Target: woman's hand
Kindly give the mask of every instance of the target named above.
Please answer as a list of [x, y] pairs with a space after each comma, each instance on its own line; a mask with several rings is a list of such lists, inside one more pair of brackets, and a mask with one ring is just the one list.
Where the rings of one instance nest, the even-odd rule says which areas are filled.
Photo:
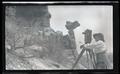
[[89, 45], [91, 44], [84, 44], [82, 47], [88, 51], [90, 51], [94, 48], [90, 48]]
[[88, 51], [89, 51], [93, 50], [87, 46], [90, 44], [84, 44], [79, 47]]
[[80, 46], [80, 48], [84, 48], [84, 44]]

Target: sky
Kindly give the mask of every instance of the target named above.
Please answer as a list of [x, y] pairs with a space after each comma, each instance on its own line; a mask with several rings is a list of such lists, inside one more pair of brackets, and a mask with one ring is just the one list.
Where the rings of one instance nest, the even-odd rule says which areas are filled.
[[106, 43], [107, 49], [108, 51], [106, 52], [110, 53], [113, 52], [113, 7], [109, 5], [73, 5], [75, 6], [69, 5], [59, 5], [55, 6], [56, 5], [52, 6], [48, 6], [48, 9], [51, 15], [50, 23], [52, 28], [56, 31], [62, 31], [64, 35], [68, 34], [68, 30], [65, 27], [66, 21], [72, 21], [70, 22], [78, 21], [80, 24], [80, 26], [75, 29], [74, 30], [76, 42], [78, 52], [80, 50], [79, 47], [82, 44], [84, 44], [84, 37], [82, 33], [83, 32], [87, 29], [91, 29], [93, 33], [103, 33]]

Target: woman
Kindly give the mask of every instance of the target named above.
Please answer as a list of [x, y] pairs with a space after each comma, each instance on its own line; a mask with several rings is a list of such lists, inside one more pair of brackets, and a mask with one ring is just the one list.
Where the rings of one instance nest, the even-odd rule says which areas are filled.
[[94, 43], [89, 44], [85, 44], [84, 47], [85, 48], [89, 50], [93, 50], [94, 54], [95, 52], [96, 58], [96, 64], [95, 62], [96, 66], [96, 69], [107, 69], [107, 63], [108, 65], [107, 60], [107, 59], [105, 55], [107, 50], [106, 49], [105, 43], [103, 42], [105, 42], [104, 37], [102, 33], [97, 33], [93, 35], [94, 38], [96, 42]]

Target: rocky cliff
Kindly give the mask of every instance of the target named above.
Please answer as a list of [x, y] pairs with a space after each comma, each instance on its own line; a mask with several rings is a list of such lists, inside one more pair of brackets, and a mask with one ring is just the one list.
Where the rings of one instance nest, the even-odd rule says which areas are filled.
[[[58, 31], [56, 32], [51, 28], [50, 23], [51, 14], [49, 13], [48, 8], [47, 6], [7, 6], [6, 9], [5, 29], [6, 36], [5, 40], [6, 52], [6, 69], [9, 70], [29, 70], [34, 69], [32, 70], [41, 69], [39, 70], [44, 69], [71, 69], [72, 66], [74, 61], [74, 57], [72, 53], [73, 51], [70, 49], [66, 49], [64, 45], [63, 36], [62, 32]], [[78, 68], [85, 69], [81, 64]]]

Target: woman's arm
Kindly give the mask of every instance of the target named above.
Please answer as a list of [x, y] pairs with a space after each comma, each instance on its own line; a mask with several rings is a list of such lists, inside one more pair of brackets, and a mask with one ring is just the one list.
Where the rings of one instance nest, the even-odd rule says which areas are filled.
[[83, 46], [88, 49], [93, 49], [99, 46], [99, 47], [103, 45], [102, 44], [101, 42], [94, 42], [96, 43], [86, 44]]
[[106, 51], [106, 49], [105, 45], [103, 41], [97, 41], [97, 42], [90, 44], [85, 44], [84, 47], [88, 49], [93, 49], [96, 53], [100, 53], [101, 52]]

